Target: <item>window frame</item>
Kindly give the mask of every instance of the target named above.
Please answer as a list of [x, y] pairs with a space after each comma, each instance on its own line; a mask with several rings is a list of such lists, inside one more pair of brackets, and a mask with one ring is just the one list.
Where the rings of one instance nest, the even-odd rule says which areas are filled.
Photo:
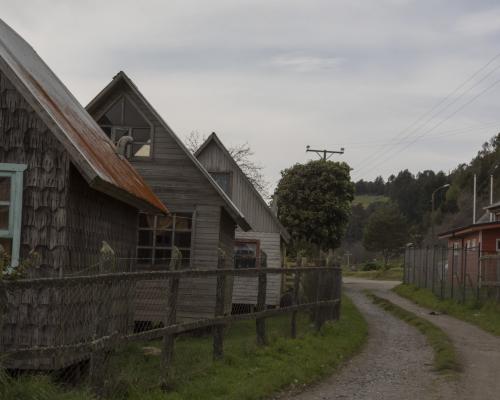
[[500, 245], [499, 247], [500, 243], [500, 238], [497, 238], [496, 241], [496, 252], [500, 252]]
[[[150, 149], [149, 156], [133, 156], [129, 144], [127, 151], [130, 151], [130, 155], [127, 155], [127, 159], [137, 161], [153, 160], [154, 142], [154, 125], [139, 108], [131, 98], [127, 94], [123, 94], [114, 100], [97, 115], [96, 121], [101, 128], [107, 128], [111, 129], [110, 138], [114, 143], [115, 141], [113, 137], [116, 129], [128, 130], [128, 135], [132, 136], [133, 129], [142, 129], [149, 128], [150, 132]], [[125, 101], [128, 101], [143, 118], [146, 122], [148, 126], [129, 126], [124, 124], [125, 108]], [[121, 112], [122, 116], [121, 120], [121, 124], [115, 125], [111, 125], [105, 124], [101, 125], [98, 121], [112, 108], [117, 102], [122, 102], [121, 107]], [[134, 141], [132, 144], [139, 144], [144, 145], [148, 143]]]
[[0, 176], [6, 177], [10, 177], [10, 191], [9, 214], [8, 230], [0, 230], [0, 238], [12, 240], [11, 268], [16, 268], [19, 264], [21, 235], [22, 213], [22, 208], [23, 184], [24, 172], [27, 168], [27, 164], [0, 163]]
[[[190, 248], [177, 246], [180, 251], [189, 251], [189, 268], [192, 268], [193, 262], [193, 249], [195, 225], [195, 212], [187, 212], [179, 212], [171, 214], [172, 220], [172, 227], [169, 229], [158, 229], [158, 219], [163, 215], [155, 215], [142, 212], [140, 213], [148, 216], [153, 217], [153, 228], [140, 228], [140, 218], [138, 218], [138, 225], [136, 247], [138, 253], [140, 249], [146, 249], [151, 250], [151, 262], [139, 263], [139, 258], [137, 254], [138, 263], [137, 264], [144, 267], [145, 266], [154, 267], [163, 264], [155, 264], [156, 258], [156, 250], [172, 250], [175, 245], [175, 232], [181, 233], [190, 232]], [[157, 246], [156, 241], [157, 232], [161, 232], [162, 231], [171, 231], [171, 242], [170, 246]], [[186, 218], [179, 215], [182, 214], [190, 215], [191, 223], [191, 228], [188, 230], [186, 229], [176, 230], [177, 221], [177, 217]], [[139, 237], [141, 231], [152, 231], [152, 246], [139, 245]], [[169, 264], [168, 260], [165, 264]]]
[[[233, 181], [232, 177], [233, 175], [232, 171], [216, 171], [210, 170], [212, 171], [208, 171], [210, 175], [212, 178], [222, 190], [226, 193], [228, 197], [232, 198], [233, 186]], [[229, 179], [228, 192], [225, 191], [223, 187], [219, 185], [217, 180], [216, 179], [213, 175], [214, 174], [222, 174], [227, 175]]]
[[[261, 254], [261, 241], [257, 239], [235, 239], [234, 242], [234, 264], [236, 264], [236, 248], [238, 245], [251, 244], [256, 246], [256, 247], [255, 267], [253, 269], [256, 269], [261, 268], [261, 264], [260, 260]], [[252, 268], [236, 268], [236, 265], [232, 266], [236, 269], [250, 269]]]

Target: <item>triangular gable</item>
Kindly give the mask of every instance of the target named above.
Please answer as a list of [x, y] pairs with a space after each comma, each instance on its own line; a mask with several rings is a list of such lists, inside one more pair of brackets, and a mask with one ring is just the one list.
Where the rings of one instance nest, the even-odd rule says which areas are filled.
[[198, 149], [195, 153], [195, 157], [199, 157], [208, 147], [211, 143], [212, 144], [218, 147], [235, 168], [241, 176], [246, 183], [250, 186], [253, 194], [264, 207], [264, 208], [269, 215], [274, 221], [281, 235], [285, 242], [289, 242], [290, 236], [287, 230], [280, 222], [269, 206], [267, 204], [255, 187], [248, 178], [246, 174], [243, 172], [238, 164], [231, 155], [227, 149], [215, 133], [212, 133]]
[[186, 147], [182, 141], [169, 126], [161, 116], [149, 102], [130, 78], [121, 70], [113, 79], [85, 108], [90, 112], [103, 100], [107, 97], [116, 86], [122, 82], [127, 85], [138, 98], [149, 110], [187, 157], [206, 179], [210, 185], [220, 197], [223, 201], [224, 207], [234, 221], [245, 231], [251, 230], [251, 228], [242, 212], [238, 208], [221, 188], [217, 184], [211, 176], [191, 152]]
[[71, 160], [91, 187], [117, 199], [138, 208], [158, 212], [169, 213], [166, 208], [127, 160], [118, 155], [114, 146], [94, 120], [27, 42], [0, 19], [0, 68], [7, 77], [47, 125], [69, 154]]

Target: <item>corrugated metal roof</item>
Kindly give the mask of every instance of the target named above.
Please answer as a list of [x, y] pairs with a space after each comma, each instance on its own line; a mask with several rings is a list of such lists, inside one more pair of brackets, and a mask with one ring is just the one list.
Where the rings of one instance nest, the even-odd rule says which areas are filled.
[[191, 160], [194, 165], [208, 181], [224, 202], [226, 210], [236, 223], [245, 231], [252, 229], [245, 216], [220, 187], [192, 153], [187, 149], [185, 145], [151, 104], [145, 97], [132, 80], [122, 70], [115, 75], [110, 83], [104, 88], [96, 96], [85, 108], [91, 112], [94, 107], [107, 96], [119, 82], [123, 82], [130, 87], [137, 96], [148, 108], [172, 138], [185, 153], [187, 157]]
[[44, 120], [69, 153], [73, 162], [91, 187], [139, 208], [167, 213], [167, 208], [156, 196], [126, 159], [117, 154], [114, 145], [84, 108], [25, 40], [0, 19], [0, 68], [6, 69], [7, 76], [14, 78], [13, 82]]

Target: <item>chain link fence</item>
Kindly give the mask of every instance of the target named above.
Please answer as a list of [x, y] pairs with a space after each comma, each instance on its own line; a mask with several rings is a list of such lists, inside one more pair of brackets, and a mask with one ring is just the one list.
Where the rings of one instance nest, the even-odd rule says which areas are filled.
[[[188, 384], [193, 375], [211, 366], [214, 361], [233, 357], [243, 351], [252, 352], [278, 338], [295, 338], [306, 333], [320, 330], [325, 321], [339, 319], [341, 291], [341, 269], [336, 267], [252, 268], [226, 268], [225, 262], [219, 262], [219, 268], [204, 270], [187, 269], [104, 273], [53, 278], [0, 280], [1, 313], [0, 318], [0, 364], [13, 382], [34, 373], [61, 387], [90, 392], [109, 399], [126, 399], [135, 388], [160, 388], [164, 390], [177, 385]], [[234, 282], [245, 280], [251, 299], [248, 303], [233, 304]], [[269, 286], [277, 277], [283, 284], [278, 305], [269, 305], [265, 298], [269, 295]]]
[[482, 252], [480, 247], [447, 247], [437, 246], [422, 248], [410, 247], [405, 249], [404, 276], [404, 283], [414, 285], [420, 288], [430, 289], [433, 293], [443, 299], [453, 299], [460, 302], [475, 301], [481, 301], [493, 299], [500, 303], [500, 254]]

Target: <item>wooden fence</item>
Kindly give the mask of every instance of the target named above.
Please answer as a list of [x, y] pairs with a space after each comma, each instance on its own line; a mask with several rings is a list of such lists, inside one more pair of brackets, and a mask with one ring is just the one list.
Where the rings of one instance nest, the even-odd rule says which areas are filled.
[[[114, 273], [88, 276], [5, 281], [0, 282], [0, 297], [5, 299], [6, 307], [0, 308], [0, 359], [5, 368], [47, 370], [66, 368], [81, 361], [90, 361], [90, 376], [95, 386], [99, 386], [102, 373], [104, 355], [117, 346], [128, 342], [163, 339], [161, 358], [165, 377], [168, 376], [175, 348], [175, 336], [181, 333], [204, 328], [211, 328], [213, 339], [213, 359], [221, 359], [224, 355], [224, 337], [225, 327], [239, 320], [255, 320], [256, 342], [261, 345], [267, 344], [266, 319], [283, 314], [290, 314], [290, 337], [297, 337], [297, 312], [304, 310], [311, 310], [316, 329], [320, 329], [326, 320], [338, 320], [340, 313], [341, 285], [341, 269], [337, 267], [297, 267], [291, 268], [221, 269]], [[210, 276], [216, 281], [215, 300], [215, 311], [213, 317], [180, 323], [177, 317], [179, 287], [183, 280], [205, 279]], [[253, 312], [237, 314], [228, 313], [224, 306], [227, 301], [228, 287], [234, 276], [258, 277], [258, 302]], [[151, 294], [151, 304], [157, 302], [159, 296], [167, 298], [164, 316], [161, 321], [140, 321], [142, 325], [138, 325], [134, 303], [138, 300], [135, 295], [145, 296], [145, 291], [136, 289], [144, 283], [152, 280], [165, 282], [166, 292]], [[293, 276], [293, 288], [287, 295], [288, 300], [279, 307], [271, 308], [266, 306], [266, 294], [267, 278], [268, 274], [285, 274]]]

